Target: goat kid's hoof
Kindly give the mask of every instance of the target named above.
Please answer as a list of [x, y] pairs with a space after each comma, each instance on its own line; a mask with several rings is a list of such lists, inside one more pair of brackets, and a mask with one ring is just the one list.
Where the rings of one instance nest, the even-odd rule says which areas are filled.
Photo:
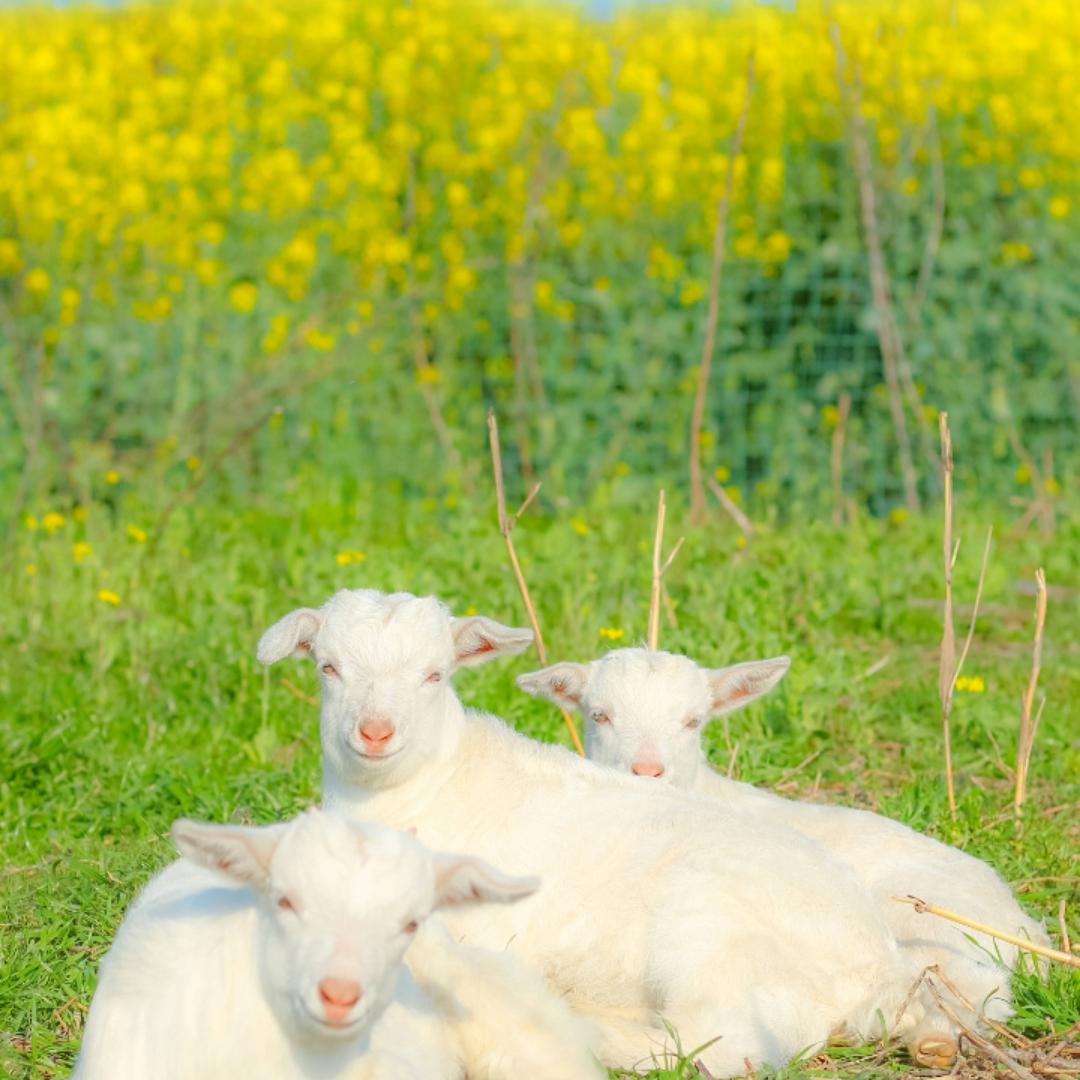
[[922, 1038], [913, 1046], [912, 1053], [915, 1060], [921, 1066], [937, 1069], [950, 1069], [955, 1062], [958, 1051], [957, 1043], [951, 1036], [941, 1033], [933, 1033]]

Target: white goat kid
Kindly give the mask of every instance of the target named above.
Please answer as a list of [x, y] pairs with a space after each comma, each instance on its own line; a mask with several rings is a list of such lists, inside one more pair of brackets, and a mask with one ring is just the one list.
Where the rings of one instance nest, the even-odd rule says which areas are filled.
[[348, 815], [416, 829], [425, 843], [471, 850], [515, 872], [539, 872], [545, 887], [518, 905], [472, 917], [462, 908], [445, 916], [454, 935], [474, 944], [508, 950], [531, 965], [602, 1029], [601, 1056], [611, 1064], [631, 1067], [667, 1046], [663, 1017], [689, 1049], [716, 1040], [698, 1055], [716, 1076], [743, 1073], [747, 1065], [779, 1064], [845, 1025], [864, 1034], [881, 1030], [877, 1016], [893, 1017], [909, 986], [895, 944], [874, 904], [847, 867], [833, 863], [819, 845], [782, 826], [770, 826], [657, 785], [643, 798], [639, 785], [557, 747], [528, 740], [489, 715], [466, 712], [448, 682], [456, 668], [527, 648], [532, 634], [481, 617], [453, 619], [436, 599], [362, 590], [340, 592], [320, 609], [302, 608], [273, 625], [259, 642], [258, 657], [269, 664], [291, 655], [312, 657], [321, 672], [325, 805]]
[[[729, 713], [762, 696], [782, 678], [791, 663], [786, 656], [718, 669], [703, 669], [687, 657], [637, 648], [615, 650], [590, 664], [562, 663], [518, 678], [519, 688], [580, 711], [585, 719], [587, 755], [594, 760], [624, 772], [661, 779], [676, 787], [752, 812], [758, 820], [783, 823], [816, 840], [848, 865], [871, 892], [909, 961], [913, 976], [936, 963], [973, 1004], [984, 1009], [986, 1017], [1001, 1020], [1011, 1013], [1007, 968], [1015, 966], [1017, 949], [977, 934], [973, 945], [968, 930], [918, 912], [892, 898], [910, 894], [964, 913], [993, 927], [1045, 942], [1044, 930], [1024, 913], [1001, 878], [985, 863], [887, 818], [866, 811], [794, 801], [724, 777], [710, 768], [700, 740], [707, 719]], [[913, 1055], [923, 1064], [942, 1066], [955, 1057], [957, 1032], [925, 991], [914, 1004], [906, 1039]], [[1001, 964], [992, 959], [1000, 947]]]
[[246, 1074], [264, 1080], [457, 1080], [465, 1074], [453, 1030], [411, 978], [401, 962], [419, 927], [435, 908], [485, 901], [511, 902], [534, 891], [537, 880], [508, 877], [474, 858], [431, 854], [413, 837], [376, 825], [362, 826], [321, 811], [310, 811], [286, 824], [266, 827], [222, 826], [178, 820], [172, 834], [184, 857], [154, 878], [130, 909], [105, 960], [89, 1016], [75, 1077], [83, 1080], [229, 1080]]

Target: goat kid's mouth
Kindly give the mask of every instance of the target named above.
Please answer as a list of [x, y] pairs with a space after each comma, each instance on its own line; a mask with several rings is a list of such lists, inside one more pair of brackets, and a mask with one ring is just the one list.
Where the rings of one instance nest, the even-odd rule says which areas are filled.
[[355, 1035], [362, 1029], [368, 1018], [369, 1009], [363, 1008], [354, 1016], [342, 1022], [329, 1020], [312, 1009], [302, 997], [298, 1003], [306, 1020], [328, 1036], [345, 1039]]
[[369, 752], [362, 747], [358, 746], [350, 739], [348, 745], [353, 754], [365, 761], [377, 763], [389, 760], [399, 755], [404, 748], [399, 745], [396, 749], [374, 753]]

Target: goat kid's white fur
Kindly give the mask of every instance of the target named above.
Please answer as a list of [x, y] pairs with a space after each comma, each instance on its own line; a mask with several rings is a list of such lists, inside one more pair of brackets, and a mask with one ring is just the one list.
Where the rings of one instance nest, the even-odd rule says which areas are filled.
[[[417, 829], [424, 843], [474, 851], [513, 872], [541, 874], [544, 887], [512, 908], [446, 912], [454, 937], [513, 954], [529, 963], [600, 1028], [602, 1058], [611, 1065], [635, 1066], [671, 1049], [664, 1022], [672, 1024], [686, 1049], [711, 1043], [698, 1055], [716, 1076], [743, 1073], [747, 1065], [780, 1064], [843, 1027], [874, 1035], [895, 1015], [911, 983], [880, 912], [849, 868], [833, 860], [817, 843], [781, 825], [656, 785], [646, 792], [633, 781], [554, 746], [527, 740], [490, 715], [466, 711], [449, 684], [457, 667], [524, 650], [533, 636], [482, 617], [454, 619], [436, 599], [359, 590], [339, 592], [320, 609], [300, 608], [270, 628], [259, 643], [258, 658], [268, 664], [292, 655], [312, 657], [322, 673], [321, 731], [325, 805], [349, 816]], [[392, 733], [373, 750], [364, 727]]]
[[[728, 668], [705, 670], [686, 657], [642, 648], [618, 649], [591, 663], [562, 663], [517, 678], [519, 688], [580, 711], [585, 721], [587, 757], [627, 774], [637, 771], [645, 795], [644, 779], [658, 777], [673, 786], [750, 813], [755, 821], [784, 824], [815, 840], [850, 867], [873, 896], [900, 945], [914, 978], [929, 965], [937, 964], [965, 996], [991, 1019], [1002, 1020], [1011, 1014], [1008, 971], [1016, 965], [1017, 949], [895, 902], [892, 897], [913, 894], [1005, 931], [1048, 944], [1043, 928], [1024, 913], [1004, 881], [984, 862], [880, 815], [855, 809], [797, 802], [725, 777], [710, 768], [700, 741], [705, 722], [757, 700], [779, 682], [791, 664], [787, 656], [743, 663]], [[955, 1053], [957, 1032], [926, 991], [915, 1008], [924, 1014], [906, 1035], [912, 1051], [924, 1064], [938, 1064]], [[956, 1011], [972, 1022], [978, 1019], [956, 1004]]]
[[[431, 854], [414, 838], [377, 825], [360, 825], [321, 811], [310, 811], [286, 824], [261, 828], [177, 822], [172, 833], [184, 857], [155, 877], [132, 906], [102, 967], [75, 1073], [76, 1080], [225, 1080], [245, 1075], [265, 1080], [460, 1080], [464, 1075], [509, 1080], [521, 1073], [501, 1070], [501, 1064], [528, 1065], [539, 1051], [508, 1045], [506, 1032], [484, 1026], [491, 1004], [505, 1011], [508, 996], [529, 1023], [541, 1013], [554, 1033], [571, 1044], [564, 1080], [584, 1080], [599, 1075], [587, 1056], [588, 1039], [566, 1009], [508, 970], [500, 957], [467, 956], [426, 920], [434, 909], [485, 901], [510, 902], [534, 891], [536, 880], [509, 877], [474, 858]], [[318, 985], [326, 977], [351, 980], [362, 989], [358, 1000], [330, 1026], [320, 1000]], [[402, 962], [407, 948], [418, 972], [415, 980]], [[558, 1047], [549, 1034], [542, 1051]]]

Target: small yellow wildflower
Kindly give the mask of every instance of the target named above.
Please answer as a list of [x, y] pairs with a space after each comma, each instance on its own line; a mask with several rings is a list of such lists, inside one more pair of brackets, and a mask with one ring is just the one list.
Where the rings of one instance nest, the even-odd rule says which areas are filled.
[[366, 555], [361, 551], [354, 549], [339, 551], [335, 557], [336, 561], [339, 565], [348, 565], [365, 561]]
[[147, 539], [147, 532], [140, 527], [133, 524], [129, 524], [126, 529], [127, 535], [134, 541], [138, 543], [144, 543]]
[[196, 455], [189, 455], [185, 460], [185, 464], [188, 470], [193, 473], [198, 471], [201, 465], [201, 459]]
[[919, 181], [917, 177], [907, 177], [903, 182], [901, 186], [904, 194], [910, 196], [915, 195], [919, 189]]
[[41, 524], [46, 531], [51, 534], [64, 526], [65, 520], [63, 516], [56, 512], [48, 512], [43, 516]]
[[1014, 476], [1017, 483], [1024, 484], [1030, 482], [1031, 476], [1030, 468], [1025, 462], [1017, 466]]
[[1061, 488], [1059, 481], [1053, 477], [1048, 477], [1044, 482], [1044, 487], [1047, 494], [1052, 495], [1060, 494]]
[[465, 609], [464, 615], [469, 617], [474, 616], [478, 613], [476, 606], [471, 605]]
[[416, 375], [416, 381], [421, 385], [435, 385], [441, 382], [442, 374], [438, 367], [430, 364], [426, 364], [417, 368]]
[[1065, 218], [1069, 213], [1071, 205], [1068, 197], [1059, 195], [1052, 198], [1049, 203], [1049, 211], [1051, 215], [1056, 218]]
[[614, 641], [622, 639], [625, 634], [624, 628], [612, 627], [599, 627], [599, 638]]
[[736, 538], [736, 547], [739, 549], [744, 549], [746, 546], [746, 539], [745, 535], [741, 534]]
[[305, 334], [305, 342], [312, 348], [324, 352], [329, 352], [336, 346], [336, 337], [332, 334], [313, 328]]
[[614, 472], [616, 477], [623, 477], [628, 475], [631, 471], [631, 467], [626, 461], [620, 461], [615, 465]]
[[39, 298], [43, 297], [49, 292], [51, 285], [50, 275], [42, 267], [36, 267], [28, 272], [24, 280], [24, 284], [27, 291]]
[[835, 428], [839, 425], [840, 417], [840, 412], [838, 406], [831, 404], [826, 404], [822, 409], [822, 417], [826, 427], [831, 429]]
[[35, 515], [29, 514], [24, 517], [24, 526], [30, 531], [34, 531], [38, 529], [39, 525], [38, 519]]
[[79, 505], [74, 507], [71, 515], [73, 520], [77, 522], [86, 522], [88, 515], [87, 507]]
[[117, 485], [120, 480], [120, 474], [115, 470], [110, 470], [105, 473], [105, 480], [108, 485], [113, 486]]
[[117, 606], [121, 603], [121, 599], [119, 595], [113, 591], [108, 589], [100, 589], [97, 593], [98, 600], [106, 604], [113, 606]]
[[730, 478], [731, 475], [730, 470], [727, 466], [719, 465], [714, 470], [714, 476], [717, 481], [722, 484], [727, 482]]
[[583, 536], [587, 535], [590, 531], [589, 526], [582, 520], [576, 517], [571, 519], [569, 523], [571, 528], [580, 535]]
[[26, 563], [25, 566], [25, 571], [29, 576], [33, 576], [37, 574], [37, 565], [34, 563]]
[[228, 291], [228, 300], [231, 307], [235, 310], [242, 313], [249, 313], [254, 310], [258, 299], [258, 288], [256, 284], [250, 281], [240, 281], [233, 284]]
[[982, 676], [960, 676], [955, 683], [955, 689], [960, 692], [981, 693], [985, 691], [985, 684]]
[[80, 564], [92, 554], [92, 548], [90, 544], [86, 542], [81, 541], [72, 544], [72, 555], [76, 564]]
[[904, 523], [909, 517], [909, 511], [904, 507], [895, 507], [889, 512], [888, 519], [891, 525], [899, 526]]

